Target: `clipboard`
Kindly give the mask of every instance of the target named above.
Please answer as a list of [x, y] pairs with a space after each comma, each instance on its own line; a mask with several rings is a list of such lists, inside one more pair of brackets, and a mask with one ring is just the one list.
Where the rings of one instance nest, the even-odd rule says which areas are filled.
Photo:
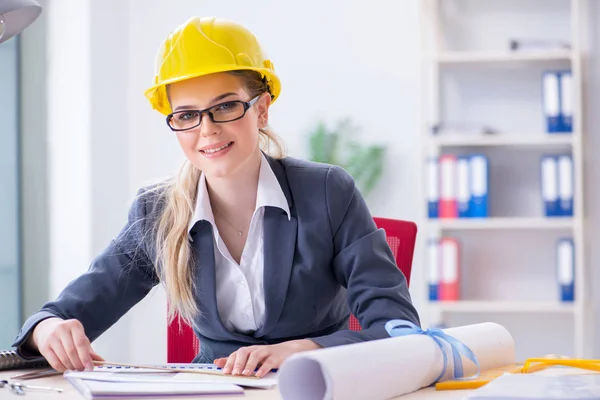
[[456, 390], [475, 389], [485, 385], [494, 379], [506, 373], [521, 374], [532, 373], [556, 366], [563, 366], [595, 371], [600, 371], [600, 360], [586, 359], [535, 358], [529, 358], [523, 363], [518, 363], [507, 366], [481, 372], [479, 376], [475, 379], [455, 380], [449, 380], [436, 383], [435, 386], [436, 390]]

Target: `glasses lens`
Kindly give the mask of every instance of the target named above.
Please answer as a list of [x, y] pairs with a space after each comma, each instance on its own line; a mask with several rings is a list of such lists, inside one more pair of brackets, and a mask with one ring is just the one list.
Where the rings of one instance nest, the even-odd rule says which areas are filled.
[[181, 111], [173, 114], [169, 121], [170, 126], [175, 129], [182, 130], [194, 128], [200, 124], [200, 114], [196, 111]]
[[244, 107], [242, 103], [238, 101], [232, 101], [230, 102], [226, 102], [213, 107], [214, 108], [209, 109], [213, 116], [214, 122], [226, 122], [234, 120], [239, 118], [243, 116], [244, 112]]

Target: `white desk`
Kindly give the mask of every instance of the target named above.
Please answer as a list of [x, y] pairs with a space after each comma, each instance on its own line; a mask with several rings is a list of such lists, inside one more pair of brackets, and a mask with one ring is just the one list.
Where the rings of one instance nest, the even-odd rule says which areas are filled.
[[[39, 391], [27, 390], [25, 396], [16, 396], [6, 387], [0, 390], [0, 399], [16, 399], [20, 398], [24, 400], [79, 400], [84, 398], [69, 383], [60, 376], [43, 378], [22, 382], [26, 384], [56, 387], [65, 389], [63, 393], [55, 393], [44, 391]], [[436, 391], [430, 387], [410, 394], [398, 397], [397, 399], [406, 400], [458, 400], [463, 398], [468, 391]], [[209, 396], [198, 396], [203, 400], [209, 400], [213, 399], [224, 400], [257, 399], [264, 400], [281, 400], [281, 395], [277, 389], [270, 390], [246, 389], [245, 395], [223, 396], [221, 395], [213, 397]], [[0, 380], [24, 373], [35, 371], [28, 368], [28, 370], [12, 371], [0, 371]], [[166, 398], [153, 397], [152, 400], [160, 400], [173, 399], [172, 397]]]

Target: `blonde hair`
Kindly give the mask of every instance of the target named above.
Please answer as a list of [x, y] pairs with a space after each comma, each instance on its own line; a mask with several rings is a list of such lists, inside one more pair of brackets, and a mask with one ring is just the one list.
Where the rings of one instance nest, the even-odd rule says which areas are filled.
[[[168, 302], [168, 322], [170, 323], [179, 315], [189, 324], [193, 326], [194, 319], [202, 313], [194, 299], [195, 282], [192, 273], [194, 261], [188, 234], [189, 224], [194, 212], [198, 184], [201, 172], [186, 159], [177, 174], [165, 182], [161, 186], [159, 203], [164, 205], [154, 227], [156, 252], [155, 269], [166, 291]], [[246, 92], [253, 97], [269, 91], [266, 80], [258, 73], [253, 71], [233, 71], [229, 73], [239, 77]], [[259, 129], [261, 149], [273, 157], [278, 158], [284, 157], [284, 150], [280, 140], [269, 127]]]

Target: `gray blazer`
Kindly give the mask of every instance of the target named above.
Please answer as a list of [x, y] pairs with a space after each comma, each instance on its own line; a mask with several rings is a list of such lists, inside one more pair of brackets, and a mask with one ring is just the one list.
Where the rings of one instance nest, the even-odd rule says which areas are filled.
[[[277, 343], [294, 339], [309, 338], [324, 347], [348, 344], [388, 337], [383, 325], [390, 319], [406, 319], [420, 325], [418, 314], [411, 302], [405, 277], [397, 267], [383, 230], [378, 230], [367, 207], [351, 176], [341, 168], [292, 158], [277, 159], [267, 158], [289, 203], [291, 221], [280, 208], [267, 207], [264, 216], [264, 284], [266, 308], [264, 326], [249, 335], [226, 330], [218, 314], [215, 289], [215, 268], [212, 227], [208, 221], [198, 221], [191, 230], [192, 246], [196, 263], [191, 266], [195, 280], [195, 298], [202, 314], [195, 322], [195, 332], [201, 342], [201, 350], [194, 362], [211, 362], [216, 358], [225, 357], [242, 346]], [[95, 340], [147, 294], [159, 281], [153, 267], [154, 253], [151, 238], [152, 223], [160, 213], [161, 205], [155, 192], [142, 189], [131, 206], [127, 225], [99, 256], [94, 259], [88, 271], [70, 283], [55, 300], [46, 304], [26, 321], [13, 344], [23, 357], [34, 356], [23, 345], [37, 323], [52, 316], [81, 321], [89, 340]], [[364, 330], [351, 332], [347, 328], [350, 311], [357, 317]]]

